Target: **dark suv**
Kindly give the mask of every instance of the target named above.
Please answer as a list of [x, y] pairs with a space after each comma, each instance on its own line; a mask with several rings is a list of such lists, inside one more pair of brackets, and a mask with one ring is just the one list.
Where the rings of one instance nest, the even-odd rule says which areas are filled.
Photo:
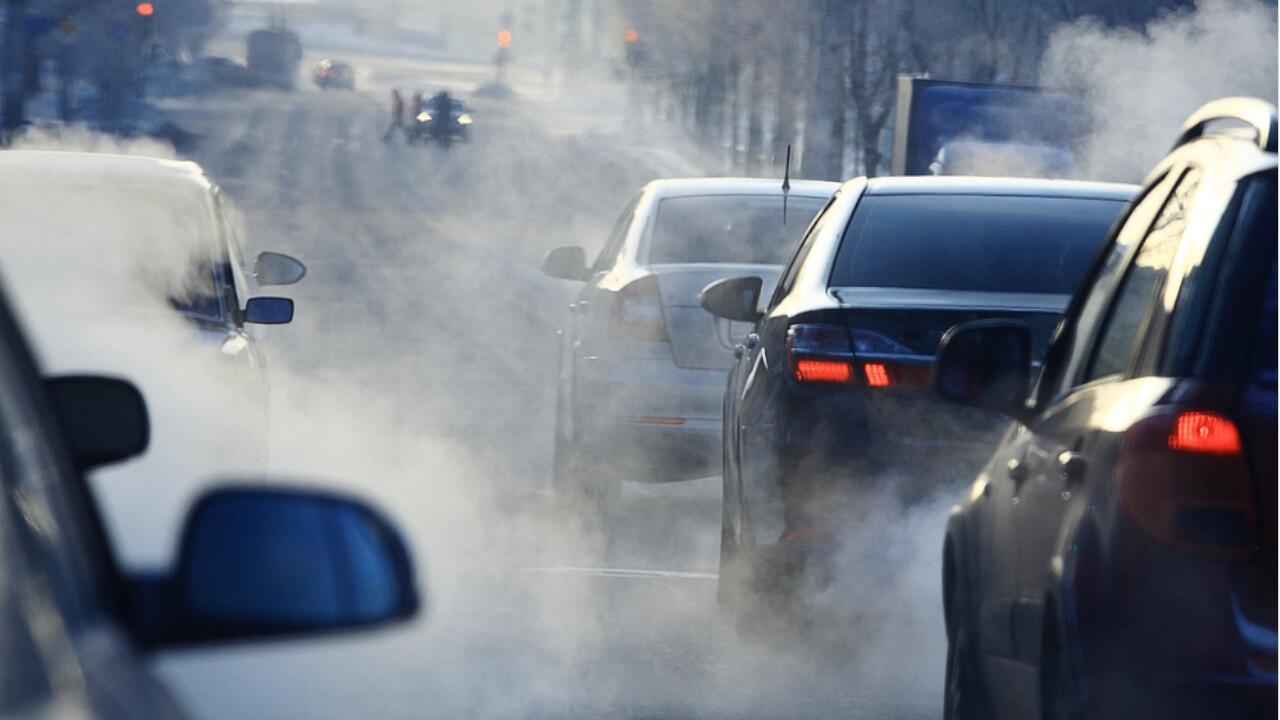
[[1276, 518], [1277, 496], [1277, 171], [1275, 106], [1259, 100], [1235, 98], [1210, 103], [1190, 117], [1174, 149], [1152, 172], [1141, 194], [1111, 234], [1058, 328], [1030, 397], [1032, 332], [1023, 322], [1003, 320], [956, 325], [943, 337], [935, 367], [936, 388], [950, 399], [1005, 413], [1016, 421], [948, 524], [944, 548], [943, 590], [949, 643], [946, 687], [946, 718], [1115, 717], [1276, 717], [1277, 588]]

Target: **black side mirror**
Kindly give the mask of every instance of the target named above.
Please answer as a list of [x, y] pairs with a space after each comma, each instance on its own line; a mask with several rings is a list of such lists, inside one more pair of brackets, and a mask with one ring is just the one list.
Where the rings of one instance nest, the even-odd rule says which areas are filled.
[[134, 587], [151, 645], [175, 646], [327, 632], [373, 626], [413, 617], [420, 607], [410, 552], [401, 536], [388, 521], [360, 501], [328, 493], [272, 487], [241, 486], [214, 490], [197, 501], [185, 523], [175, 573], [164, 581], [139, 580]]
[[245, 322], [259, 324], [286, 324], [292, 322], [294, 311], [294, 303], [292, 299], [279, 297], [255, 297], [248, 300], [245, 310]]
[[713, 315], [731, 320], [746, 322], [755, 322], [763, 315], [758, 306], [763, 284], [762, 278], [755, 276], [742, 276], [718, 280], [707, 285], [701, 292], [700, 301], [701, 306]]
[[305, 277], [307, 270], [305, 265], [294, 257], [280, 253], [264, 251], [257, 256], [254, 267], [254, 276], [259, 286], [275, 286], [296, 284]]
[[149, 443], [150, 426], [146, 404], [140, 391], [131, 383], [125, 380], [91, 375], [72, 375], [47, 378], [45, 384], [55, 417], [62, 428], [75, 465], [82, 471], [122, 461], [144, 453]]
[[569, 280], [584, 281], [591, 276], [586, 264], [585, 251], [579, 246], [564, 246], [555, 248], [547, 253], [542, 265], [542, 271], [545, 275], [555, 278]]
[[1030, 418], [1026, 402], [1031, 375], [1031, 340], [1029, 328], [1020, 321], [988, 320], [965, 323], [954, 326], [945, 333], [939, 345], [934, 370], [934, 385], [940, 395], [956, 402], [996, 411], [1023, 422]]

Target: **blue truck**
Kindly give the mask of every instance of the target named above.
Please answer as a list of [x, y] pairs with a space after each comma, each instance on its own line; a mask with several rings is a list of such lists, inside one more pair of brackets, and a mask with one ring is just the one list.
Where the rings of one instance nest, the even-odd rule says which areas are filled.
[[951, 81], [899, 74], [891, 169], [895, 175], [984, 175], [1066, 177], [1073, 175], [1077, 150], [1087, 130], [1087, 118], [1083, 102], [1073, 94], [1036, 87]]

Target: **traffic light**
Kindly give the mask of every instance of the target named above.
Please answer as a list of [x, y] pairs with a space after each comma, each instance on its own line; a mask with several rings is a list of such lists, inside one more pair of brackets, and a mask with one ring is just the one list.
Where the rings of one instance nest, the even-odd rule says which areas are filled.
[[144, 0], [136, 5], [134, 9], [137, 14], [142, 17], [150, 17], [154, 15], [155, 7], [151, 2]]
[[634, 28], [628, 28], [624, 33], [623, 38], [625, 43], [630, 44], [636, 43], [639, 39], [639, 34]]
[[505, 28], [499, 31], [497, 37], [498, 47], [501, 49], [507, 49], [510, 47], [512, 39], [512, 34], [510, 30]]

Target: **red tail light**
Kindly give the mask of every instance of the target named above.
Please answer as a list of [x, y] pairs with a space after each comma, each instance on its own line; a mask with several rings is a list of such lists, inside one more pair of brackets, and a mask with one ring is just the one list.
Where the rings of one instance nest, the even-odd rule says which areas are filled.
[[844, 361], [798, 359], [795, 363], [795, 376], [798, 381], [805, 382], [826, 382], [845, 383], [849, 382], [852, 376], [852, 366], [850, 362]]
[[1190, 411], [1181, 413], [1177, 418], [1173, 433], [1169, 437], [1168, 441], [1170, 449], [1192, 452], [1216, 454], [1235, 454], [1241, 452], [1241, 446], [1239, 434], [1233, 422], [1228, 419], [1212, 413]]
[[882, 363], [864, 363], [864, 372], [868, 385], [872, 387], [887, 387], [891, 384], [891, 380], [887, 366]]
[[624, 286], [615, 296], [610, 327], [611, 333], [629, 339], [652, 342], [664, 342], [668, 340], [668, 336], [660, 292], [659, 281], [657, 275], [646, 275]]
[[1137, 525], [1157, 539], [1180, 549], [1218, 557], [1242, 557], [1256, 549], [1258, 541], [1258, 515], [1254, 501], [1255, 491], [1242, 451], [1239, 431], [1229, 418], [1210, 412], [1169, 408], [1138, 421], [1125, 432], [1114, 476], [1122, 505]]
[[787, 352], [792, 376], [800, 383], [849, 383], [854, 380], [852, 347], [848, 331], [844, 326], [821, 324], [795, 324], [788, 329], [787, 342]]

